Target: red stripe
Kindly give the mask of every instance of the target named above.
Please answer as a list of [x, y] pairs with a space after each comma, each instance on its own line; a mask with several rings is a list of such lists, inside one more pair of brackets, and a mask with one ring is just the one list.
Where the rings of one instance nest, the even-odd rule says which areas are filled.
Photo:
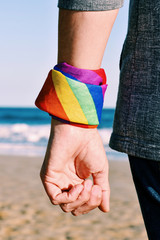
[[91, 70], [96, 73], [103, 79], [102, 83], [103, 84], [101, 85], [106, 84], [107, 80], [106, 75], [104, 69], [101, 68], [97, 70]]
[[49, 73], [47, 78], [36, 100], [35, 105], [42, 110], [47, 112], [58, 117], [66, 120], [69, 121], [69, 119], [64, 110], [58, 98], [53, 84], [52, 77], [52, 69]]
[[71, 125], [84, 128], [97, 128], [99, 126], [97, 125], [88, 125], [76, 123], [70, 122], [70, 126]]

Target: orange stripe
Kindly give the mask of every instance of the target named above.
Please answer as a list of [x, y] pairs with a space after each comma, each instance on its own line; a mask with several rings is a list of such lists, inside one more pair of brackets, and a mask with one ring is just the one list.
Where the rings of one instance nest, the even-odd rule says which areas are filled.
[[69, 119], [66, 114], [58, 98], [53, 84], [52, 77], [52, 69], [49, 73], [47, 78], [37, 98], [35, 103], [38, 108], [58, 117], [66, 120], [69, 121]]

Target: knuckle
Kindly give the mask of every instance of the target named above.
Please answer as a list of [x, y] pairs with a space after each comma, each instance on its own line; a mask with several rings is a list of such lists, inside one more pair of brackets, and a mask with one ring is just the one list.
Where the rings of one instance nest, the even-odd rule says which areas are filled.
[[65, 204], [61, 205], [62, 210], [67, 213], [70, 212], [70, 206], [69, 208], [68, 204]]
[[73, 211], [71, 212], [73, 216], [79, 216], [81, 214], [77, 211]]
[[65, 213], [69, 213], [70, 211], [66, 209], [62, 208], [62, 209]]
[[58, 204], [57, 200], [53, 199], [50, 199], [51, 203], [54, 205], [58, 205]]

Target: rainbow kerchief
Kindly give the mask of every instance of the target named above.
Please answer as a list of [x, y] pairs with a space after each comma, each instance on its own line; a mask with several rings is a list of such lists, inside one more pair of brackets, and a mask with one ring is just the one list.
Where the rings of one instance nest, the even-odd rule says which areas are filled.
[[100, 122], [103, 105], [104, 96], [107, 86], [106, 81], [106, 77], [104, 69], [92, 70], [80, 69], [72, 66], [66, 63], [60, 63], [54, 67], [54, 69], [50, 71], [46, 80], [35, 102], [36, 106], [42, 110], [47, 112], [56, 119], [60, 119], [65, 122], [70, 123], [74, 125], [85, 127], [97, 127]]

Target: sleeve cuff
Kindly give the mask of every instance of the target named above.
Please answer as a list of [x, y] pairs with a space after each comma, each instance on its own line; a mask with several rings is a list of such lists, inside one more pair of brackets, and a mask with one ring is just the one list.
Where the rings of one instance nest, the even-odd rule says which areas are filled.
[[78, 11], [105, 11], [117, 9], [121, 8], [123, 5], [124, 0], [80, 0], [59, 0], [58, 3], [58, 7], [61, 9], [73, 10]]

